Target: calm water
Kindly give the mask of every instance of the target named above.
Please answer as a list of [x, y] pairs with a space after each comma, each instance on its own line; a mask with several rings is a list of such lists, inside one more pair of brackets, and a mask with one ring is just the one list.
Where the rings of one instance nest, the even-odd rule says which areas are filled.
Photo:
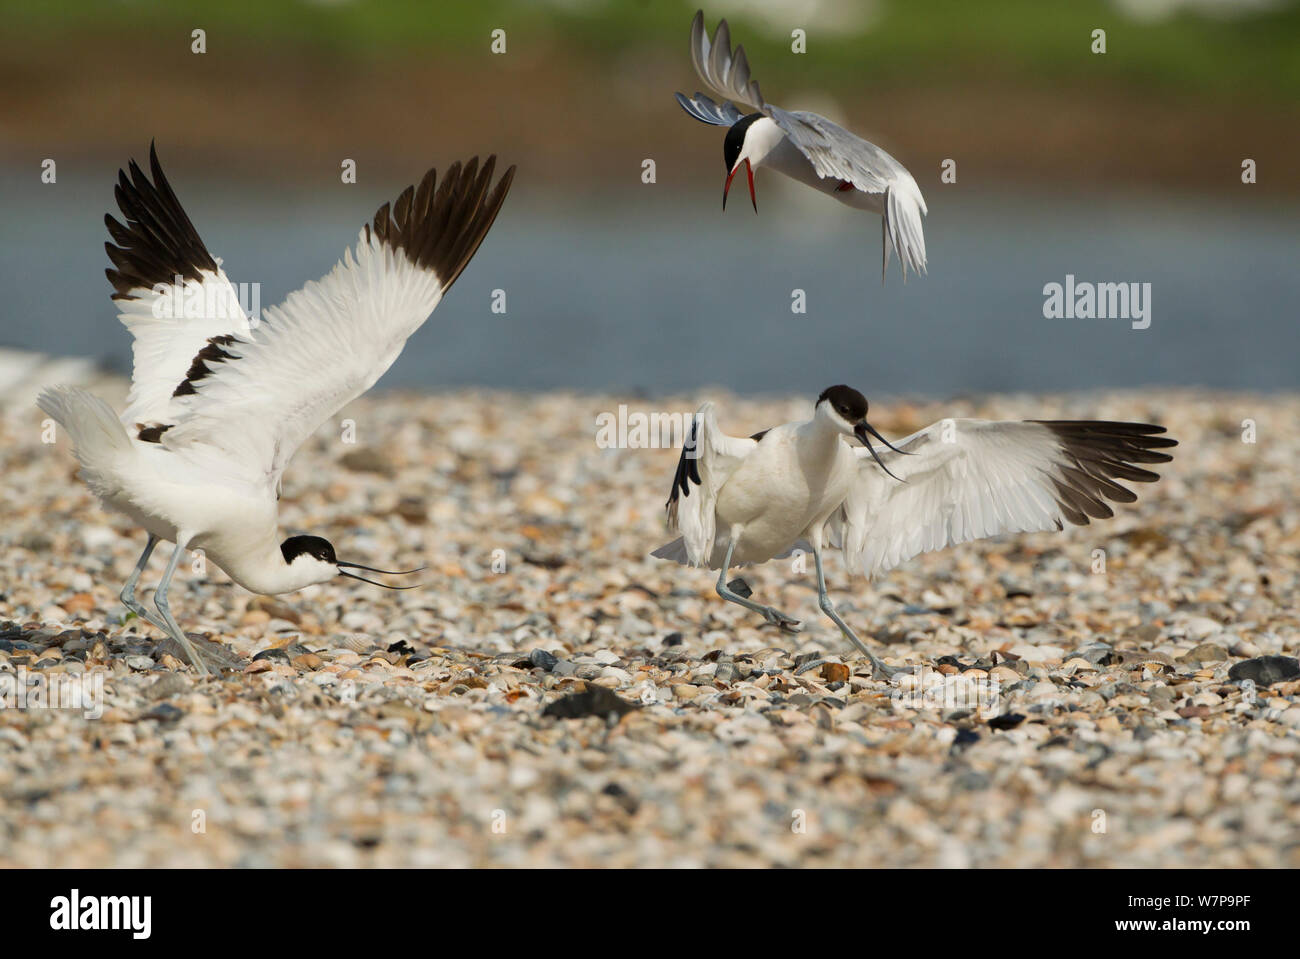
[[[931, 275], [902, 284], [895, 260], [886, 285], [879, 283], [880, 220], [784, 185], [770, 175], [759, 180], [761, 217], [738, 202], [724, 215], [713, 192], [683, 200], [665, 187], [559, 197], [519, 181], [488, 241], [429, 323], [416, 334], [380, 386], [689, 390], [711, 383], [742, 391], [813, 391], [840, 380], [870, 392], [938, 394], [1173, 384], [1268, 390], [1300, 387], [1297, 305], [1300, 300], [1298, 208], [1201, 198], [981, 194], [931, 187], [926, 229]], [[95, 357], [128, 370], [130, 343], [109, 302], [102, 216], [111, 203], [110, 175], [46, 187], [11, 172], [0, 176], [5, 213], [0, 258], [5, 307], [0, 345]], [[252, 196], [226, 187], [179, 182], [178, 189], [202, 235], [235, 281], [260, 282], [263, 307], [328, 270], [390, 185], [355, 186], [325, 197], [289, 192]], [[1124, 319], [1044, 319], [1042, 287], [1067, 275], [1094, 282], [1136, 281], [1151, 284], [1151, 326], [1138, 332]], [[807, 314], [791, 313], [792, 289], [806, 291]], [[491, 293], [506, 290], [506, 313], [490, 312]]]

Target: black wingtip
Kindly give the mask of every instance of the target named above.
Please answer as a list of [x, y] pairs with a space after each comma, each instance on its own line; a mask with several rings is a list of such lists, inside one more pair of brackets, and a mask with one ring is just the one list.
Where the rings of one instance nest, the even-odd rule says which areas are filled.
[[439, 180], [435, 167], [428, 171], [413, 192], [403, 191], [395, 205], [384, 203], [374, 217], [371, 233], [380, 241], [404, 252], [412, 263], [436, 273], [444, 290], [451, 286], [468, 264], [494, 222], [512, 184], [517, 168], [513, 164], [492, 184], [498, 157], [493, 153], [480, 165], [478, 156], [453, 163]]
[[160, 283], [171, 283], [176, 275], [197, 280], [203, 271], [216, 272], [217, 267], [163, 173], [157, 154], [155, 141], [150, 140], [151, 181], [133, 157], [125, 169], [120, 169], [113, 194], [125, 222], [118, 222], [110, 215], [105, 216], [105, 225], [116, 247], [107, 250], [116, 269], [107, 272], [115, 290], [114, 299], [129, 299], [132, 289], [150, 289]]

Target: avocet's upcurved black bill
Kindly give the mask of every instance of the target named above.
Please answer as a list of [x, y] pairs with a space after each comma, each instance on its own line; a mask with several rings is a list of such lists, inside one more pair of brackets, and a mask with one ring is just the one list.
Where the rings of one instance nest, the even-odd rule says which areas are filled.
[[407, 586], [394, 586], [375, 581], [347, 572], [346, 569], [357, 569], [389, 575], [406, 575], [423, 571], [427, 567], [422, 567], [407, 571], [389, 571], [358, 564], [339, 561], [335, 564], [339, 567], [340, 574], [369, 584], [395, 590], [417, 588], [420, 584], [415, 584]]
[[[756, 196], [754, 188], [753, 169], [748, 159], [743, 161], [746, 168], [747, 174], [748, 185], [754, 210], [757, 214]], [[736, 172], [739, 168], [739, 163], [728, 175], [724, 188], [723, 209], [725, 211], [730, 186]]]
[[422, 567], [407, 571], [389, 571], [354, 563], [339, 561], [335, 564], [341, 568], [356, 569], [390, 575], [406, 575], [424, 571], [428, 567]]
[[876, 462], [887, 474], [901, 482], [902, 480], [888, 469], [878, 455], [867, 434], [874, 437], [891, 450], [902, 455], [911, 455], [906, 452], [896, 448], [868, 423], [864, 420], [855, 426], [854, 432], [857, 437], [867, 448]]

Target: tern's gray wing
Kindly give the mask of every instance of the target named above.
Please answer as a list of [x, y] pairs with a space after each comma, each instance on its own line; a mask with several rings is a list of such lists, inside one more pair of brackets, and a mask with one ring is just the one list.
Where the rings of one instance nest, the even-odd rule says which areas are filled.
[[919, 273], [926, 271], [926, 251], [921, 217], [928, 212], [922, 195], [914, 179], [904, 166], [879, 147], [815, 113], [804, 111], [786, 111], [766, 103], [764, 110], [786, 135], [788, 140], [810, 161], [818, 175], [846, 181], [861, 191], [882, 196], [882, 219], [884, 235], [883, 268], [887, 266], [891, 247], [896, 250], [903, 265], [904, 278], [908, 267]]
[[725, 102], [719, 105], [703, 93], [697, 92], [693, 98], [689, 98], [680, 93], [675, 93], [675, 97], [684, 110], [692, 117], [707, 124], [730, 127], [742, 118], [742, 113], [731, 102]]
[[713, 93], [724, 99], [759, 110], [763, 108], [764, 102], [757, 82], [750, 79], [750, 72], [743, 46], [738, 46], [733, 53], [730, 41], [729, 28], [725, 19], [721, 20], [716, 28], [712, 44], [707, 38], [702, 10], [697, 12], [691, 26], [691, 55], [694, 66], [701, 79]]
[[786, 134], [792, 144], [798, 148], [813, 165], [819, 176], [847, 181], [860, 190], [870, 193], [883, 194], [895, 177], [908, 171], [885, 151], [818, 114], [805, 111], [786, 111], [769, 104], [765, 110], [771, 118]]

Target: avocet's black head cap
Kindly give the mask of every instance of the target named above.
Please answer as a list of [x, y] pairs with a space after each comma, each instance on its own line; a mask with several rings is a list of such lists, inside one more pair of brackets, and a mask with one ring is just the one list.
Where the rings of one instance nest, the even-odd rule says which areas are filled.
[[310, 535], [298, 535], [287, 538], [281, 545], [282, 553], [286, 563], [292, 564], [295, 558], [305, 554], [317, 559], [331, 563], [337, 563], [337, 558], [332, 544], [324, 538]]
[[864, 396], [853, 388], [843, 385], [835, 385], [824, 390], [818, 398], [818, 405], [823, 401], [829, 402], [831, 406], [843, 419], [852, 424], [864, 420], [868, 411], [868, 403]]
[[755, 113], [744, 117], [730, 127], [724, 141], [724, 161], [728, 173], [732, 170], [742, 149], [746, 134], [750, 126], [765, 114]]

